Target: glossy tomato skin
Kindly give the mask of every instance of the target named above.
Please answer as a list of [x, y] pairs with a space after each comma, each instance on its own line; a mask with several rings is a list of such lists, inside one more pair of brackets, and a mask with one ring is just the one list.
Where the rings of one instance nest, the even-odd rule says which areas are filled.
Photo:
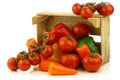
[[26, 58], [27, 59], [28, 58], [28, 54], [24, 51], [20, 52], [17, 54], [17, 60], [19, 61], [21, 59]]
[[78, 44], [76, 40], [77, 39], [72, 38], [74, 37], [68, 36], [64, 36], [60, 38], [58, 42], [58, 47], [61, 51], [66, 53], [67, 52], [74, 52], [77, 47], [77, 43]]
[[30, 45], [32, 46], [28, 48], [28, 52], [39, 52], [39, 48], [40, 44], [32, 44], [34, 45]]
[[28, 70], [31, 66], [31, 64], [29, 60], [27, 59], [20, 59], [18, 62], [18, 68], [23, 71], [24, 71]]
[[98, 3], [97, 6], [97, 11], [99, 14], [103, 14], [101, 12], [102, 7], [102, 3]]
[[15, 57], [12, 57], [8, 59], [7, 64], [8, 68], [12, 71], [16, 71], [18, 69], [17, 60]]
[[106, 6], [102, 8], [101, 13], [102, 15], [107, 16], [111, 15], [114, 11], [114, 7], [110, 4], [106, 4]]
[[82, 60], [82, 64], [86, 71], [93, 72], [99, 71], [97, 70], [101, 67], [102, 63], [102, 58], [98, 53], [94, 53], [94, 57], [90, 57], [92, 56], [90, 55], [85, 56]]
[[78, 23], [72, 26], [72, 31], [74, 35], [75, 38], [82, 38], [88, 36], [90, 32], [90, 26], [89, 26], [84, 23]]
[[96, 3], [90, 2], [88, 2], [84, 5], [86, 6], [90, 8], [92, 8], [90, 9], [94, 12], [93, 13], [97, 10], [97, 6]]
[[80, 12], [82, 8], [81, 4], [77, 3], [73, 4], [72, 8], [72, 12], [77, 15], [80, 15]]
[[93, 11], [88, 7], [84, 7], [82, 8], [80, 13], [82, 18], [87, 19], [92, 17], [93, 13]]
[[41, 58], [37, 52], [32, 52], [34, 53], [30, 53], [28, 57], [29, 61], [30, 61], [31, 65], [36, 65], [40, 63], [41, 62]]
[[72, 68], [75, 68], [73, 69], [77, 68], [80, 62], [80, 59], [78, 55], [76, 54], [63, 54], [60, 58], [60, 63], [65, 66]]
[[97, 12], [102, 15], [104, 16], [108, 16], [112, 14], [114, 12], [114, 8], [112, 4], [104, 2], [100, 2], [102, 3], [98, 3], [97, 8]]
[[41, 52], [40, 53], [43, 57], [44, 58], [49, 58], [53, 55], [54, 51], [51, 45], [45, 45], [43, 49], [39, 51]]

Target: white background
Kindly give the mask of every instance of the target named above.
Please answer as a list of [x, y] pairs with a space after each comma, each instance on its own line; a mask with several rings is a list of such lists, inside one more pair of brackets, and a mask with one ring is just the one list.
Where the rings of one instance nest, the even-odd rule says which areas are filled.
[[[8, 69], [6, 64], [8, 59], [13, 56], [16, 56], [18, 52], [23, 50], [27, 50], [26, 46], [25, 45], [27, 39], [31, 37], [34, 37], [36, 40], [36, 29], [35, 25], [32, 25], [32, 17], [36, 15], [36, 13], [43, 11], [52, 11], [67, 12], [71, 12], [71, 7], [75, 2], [84, 3], [89, 2], [87, 1], [95, 2], [96, 0], [4, 0], [0, 0], [0, 76], [2, 80], [42, 80], [46, 79], [51, 80], [71, 79], [71, 80], [75, 79], [82, 80], [100, 80], [104, 79], [111, 80], [115, 79], [119, 80], [120, 79], [119, 75], [120, 69], [120, 49], [119, 44], [120, 46], [120, 40], [119, 36], [120, 32], [119, 30], [120, 24], [119, 16], [120, 10], [119, 0], [102, 0], [104, 1], [106, 1], [112, 3], [115, 9], [114, 13], [110, 17], [110, 53], [111, 55], [110, 62], [104, 66], [100, 68], [100, 70], [96, 73], [91, 73], [83, 71], [84, 72], [80, 71], [79, 72], [77, 75], [71, 76], [51, 76], [47, 73], [45, 73], [38, 71], [32, 72], [31, 73], [32, 69], [26, 72], [12, 72]], [[101, 2], [103, 1], [101, 0], [97, 0], [98, 1], [96, 2]]]

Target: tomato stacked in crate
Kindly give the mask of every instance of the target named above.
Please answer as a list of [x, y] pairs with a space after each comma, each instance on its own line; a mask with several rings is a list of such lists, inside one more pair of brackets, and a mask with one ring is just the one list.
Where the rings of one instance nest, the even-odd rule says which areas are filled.
[[109, 37], [109, 28], [110, 30], [109, 16], [105, 17], [101, 15], [97, 14], [94, 14], [93, 17], [92, 17], [88, 19], [83, 19], [82, 17], [75, 15], [72, 13], [53, 12], [43, 12], [39, 13], [35, 16], [34, 16], [32, 20], [33, 20], [32, 22], [33, 24], [37, 24], [37, 39], [38, 43], [41, 43], [41, 39], [43, 36], [45, 32], [49, 32], [53, 26], [54, 26], [60, 22], [65, 24], [71, 29], [74, 24], [79, 23], [84, 23], [92, 27], [90, 27], [91, 32], [90, 35], [95, 36], [99, 36], [100, 38], [100, 42], [95, 42], [97, 46], [97, 47], [100, 51], [100, 53], [103, 59], [103, 64], [107, 63], [108, 61], [109, 63], [110, 54], [110, 50], [109, 46], [110, 48]]

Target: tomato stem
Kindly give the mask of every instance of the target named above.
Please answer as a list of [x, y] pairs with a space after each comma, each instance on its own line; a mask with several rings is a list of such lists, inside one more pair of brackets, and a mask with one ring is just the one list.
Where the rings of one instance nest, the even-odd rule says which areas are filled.
[[31, 53], [29, 55], [33, 58], [35, 55], [34, 56], [33, 52], [29, 52]]
[[44, 50], [45, 46], [45, 44], [41, 45], [39, 48], [40, 50]]
[[14, 66], [17, 66], [18, 64], [18, 60], [16, 59], [14, 63]]
[[69, 36], [68, 35], [67, 40], [71, 40], [72, 38], [73, 37]]

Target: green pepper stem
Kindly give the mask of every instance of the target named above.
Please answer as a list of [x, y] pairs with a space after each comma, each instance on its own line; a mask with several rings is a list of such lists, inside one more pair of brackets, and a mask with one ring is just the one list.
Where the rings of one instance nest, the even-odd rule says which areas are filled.
[[92, 52], [90, 56], [93, 58], [95, 57], [94, 53]]

